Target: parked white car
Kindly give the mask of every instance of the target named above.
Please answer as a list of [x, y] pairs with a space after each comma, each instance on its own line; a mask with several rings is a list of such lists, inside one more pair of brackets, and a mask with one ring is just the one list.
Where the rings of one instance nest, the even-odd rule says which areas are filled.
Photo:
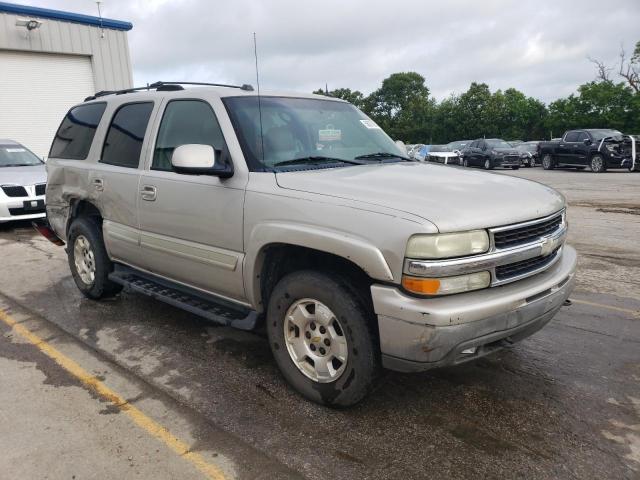
[[46, 172], [44, 162], [24, 146], [14, 141], [0, 139], [0, 223], [18, 220], [41, 218], [45, 216], [45, 200]]

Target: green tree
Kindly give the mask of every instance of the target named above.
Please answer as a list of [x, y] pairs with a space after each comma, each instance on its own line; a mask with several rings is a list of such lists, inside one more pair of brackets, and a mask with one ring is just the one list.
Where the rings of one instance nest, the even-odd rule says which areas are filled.
[[[339, 98], [347, 101], [359, 108], [363, 108], [365, 97], [362, 92], [356, 90], [352, 90], [348, 88], [338, 88], [328, 92], [329, 97]], [[322, 89], [319, 89], [313, 92], [314, 94], [327, 95], [326, 91]]]
[[430, 136], [431, 117], [435, 103], [429, 96], [429, 90], [425, 83], [424, 77], [415, 72], [404, 72], [393, 74], [383, 80], [381, 87], [369, 95], [364, 102], [364, 109], [393, 139], [401, 139], [412, 143], [422, 141]]

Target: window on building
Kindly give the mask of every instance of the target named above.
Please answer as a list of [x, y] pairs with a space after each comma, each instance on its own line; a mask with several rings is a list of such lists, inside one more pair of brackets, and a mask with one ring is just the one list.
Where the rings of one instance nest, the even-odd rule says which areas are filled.
[[93, 103], [75, 107], [70, 110], [65, 117], [56, 133], [52, 146], [49, 153], [49, 158], [56, 158], [82, 160], [87, 158], [95, 133], [106, 107], [106, 103]]
[[143, 141], [153, 106], [153, 102], [125, 104], [116, 111], [106, 136], [100, 162], [108, 164], [131, 168], [138, 168]]
[[215, 150], [220, 151], [225, 148], [225, 143], [221, 128], [211, 107], [207, 102], [199, 100], [173, 100], [167, 104], [159, 129], [153, 156], [152, 169], [168, 171], [172, 170], [171, 163], [172, 154], [176, 147], [187, 144], [200, 144], [212, 146]]

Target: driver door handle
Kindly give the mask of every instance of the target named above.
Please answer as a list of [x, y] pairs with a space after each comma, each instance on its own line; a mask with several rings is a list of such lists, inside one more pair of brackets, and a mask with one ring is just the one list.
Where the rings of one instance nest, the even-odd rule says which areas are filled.
[[149, 185], [143, 185], [141, 191], [140, 190], [141, 197], [143, 200], [150, 201], [155, 201], [157, 197], [157, 190], [155, 186]]

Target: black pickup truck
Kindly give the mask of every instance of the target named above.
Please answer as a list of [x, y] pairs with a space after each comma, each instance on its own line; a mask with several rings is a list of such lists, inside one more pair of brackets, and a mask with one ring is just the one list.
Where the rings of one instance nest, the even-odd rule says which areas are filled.
[[[628, 168], [631, 172], [634, 168], [640, 168], [639, 162], [637, 141], [631, 136], [623, 135], [620, 131], [609, 129], [568, 130], [561, 139], [547, 142], [540, 142], [538, 147], [539, 155], [543, 168], [549, 170], [558, 167], [568, 167], [582, 169], [589, 167], [595, 173], [605, 172], [608, 168]], [[635, 154], [636, 162], [632, 161]]]

